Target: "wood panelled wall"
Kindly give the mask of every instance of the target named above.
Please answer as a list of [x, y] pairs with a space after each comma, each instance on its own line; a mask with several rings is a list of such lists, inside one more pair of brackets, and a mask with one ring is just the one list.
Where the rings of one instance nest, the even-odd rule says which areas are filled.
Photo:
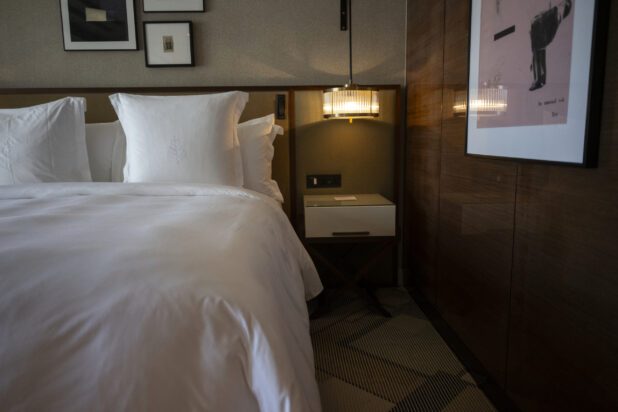
[[618, 7], [611, 8], [599, 159], [599, 168], [589, 169], [509, 161], [488, 160], [464, 156], [465, 118], [453, 116], [452, 109], [455, 91], [467, 89], [469, 0], [408, 0], [407, 67], [407, 138], [405, 198], [405, 250], [407, 279], [427, 298], [518, 407], [525, 411], [618, 410], [618, 79]]

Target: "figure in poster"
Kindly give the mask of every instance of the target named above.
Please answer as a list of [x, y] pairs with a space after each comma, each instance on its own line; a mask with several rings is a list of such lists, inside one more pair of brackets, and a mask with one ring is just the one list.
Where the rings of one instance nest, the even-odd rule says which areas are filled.
[[[476, 128], [492, 128], [564, 124], [568, 122], [574, 23], [577, 12], [576, 3], [583, 0], [482, 0], [481, 5], [481, 14], [478, 65], [478, 78], [477, 89], [471, 95], [476, 106], [487, 110], [476, 110]], [[497, 95], [499, 101], [494, 101]]]
[[530, 32], [532, 55], [532, 59], [531, 70], [534, 76], [534, 80], [529, 89], [531, 91], [537, 90], [545, 85], [547, 76], [546, 55], [546, 49], [553, 40], [563, 19], [567, 17], [570, 13], [571, 7], [571, 0], [565, 0], [556, 6], [552, 6], [547, 10], [535, 16], [532, 22]]

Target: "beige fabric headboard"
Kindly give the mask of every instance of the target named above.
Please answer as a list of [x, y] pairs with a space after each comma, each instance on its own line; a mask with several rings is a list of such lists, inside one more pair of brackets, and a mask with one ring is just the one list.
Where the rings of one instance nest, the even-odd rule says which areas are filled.
[[[68, 96], [86, 97], [87, 102], [86, 123], [112, 122], [118, 119], [108, 99], [109, 95], [118, 92], [153, 95], [177, 95], [214, 93], [223, 90], [199, 89], [201, 88], [192, 89], [188, 88], [176, 89], [161, 88], [141, 89], [126, 88], [122, 89], [60, 89], [5, 90], [0, 93], [0, 108], [11, 108], [26, 107], [51, 101]], [[285, 120], [275, 120], [284, 130], [284, 135], [277, 137], [274, 144], [275, 148], [275, 155], [273, 161], [273, 177], [277, 182], [285, 199], [283, 207], [287, 215], [291, 216], [290, 165], [290, 117], [286, 116]], [[289, 100], [289, 91], [285, 87], [280, 90], [246, 90], [249, 94], [249, 100], [241, 117], [241, 122], [250, 119], [263, 116], [275, 112], [276, 106], [276, 95], [282, 94], [286, 96], [286, 107]], [[289, 113], [287, 106], [285, 114]]]
[[[302, 195], [307, 194], [334, 193], [380, 193], [397, 203], [399, 183], [399, 155], [401, 147], [400, 107], [401, 91], [399, 85], [367, 85], [380, 89], [380, 116], [372, 120], [359, 120], [350, 125], [344, 120], [324, 120], [321, 114], [321, 91], [335, 85], [309, 86], [298, 85], [292, 86], [191, 87], [105, 88], [35, 89], [0, 89], [0, 108], [25, 107], [50, 101], [67, 96], [81, 96], [87, 99], [86, 123], [108, 122], [116, 120], [116, 115], [108, 99], [108, 95], [119, 92], [152, 95], [206, 94], [234, 90], [242, 90], [250, 93], [249, 101], [241, 117], [242, 121], [276, 112], [277, 94], [285, 95], [285, 119], [276, 121], [286, 132], [275, 140], [275, 155], [273, 161], [273, 178], [277, 181], [285, 200], [282, 207], [294, 225], [303, 219]], [[311, 189], [306, 187], [306, 174], [329, 174], [342, 173], [342, 187], [335, 189]]]

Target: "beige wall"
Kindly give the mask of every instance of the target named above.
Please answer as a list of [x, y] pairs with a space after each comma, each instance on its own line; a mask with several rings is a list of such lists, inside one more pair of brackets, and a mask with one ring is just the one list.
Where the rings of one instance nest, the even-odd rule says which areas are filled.
[[[375, 119], [357, 119], [350, 123], [345, 119], [336, 119], [324, 120], [322, 116], [322, 93], [318, 91], [295, 91], [296, 161], [296, 188], [298, 213], [303, 214], [303, 195], [318, 194], [329, 194], [378, 193], [394, 201], [395, 144], [396, 110], [396, 90], [380, 90], [380, 116]], [[342, 174], [342, 184], [341, 188], [327, 188], [311, 189], [306, 187], [306, 178], [307, 174]]]
[[[206, 13], [142, 13], [142, 0], [135, 0], [140, 51], [64, 52], [58, 0], [0, 0], [0, 87], [198, 86], [225, 85], [266, 85], [339, 84], [347, 81], [348, 61], [347, 32], [339, 31], [339, 0], [206, 0]], [[356, 0], [353, 5], [354, 61], [355, 81], [360, 83], [403, 84], [405, 67], [405, 0]], [[141, 22], [147, 20], [193, 20], [196, 68], [145, 68]]]

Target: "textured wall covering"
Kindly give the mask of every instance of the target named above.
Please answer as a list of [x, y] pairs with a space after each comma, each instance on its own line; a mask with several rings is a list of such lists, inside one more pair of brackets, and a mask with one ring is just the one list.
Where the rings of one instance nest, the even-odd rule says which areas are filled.
[[[63, 48], [59, 2], [55, 0], [36, 0], [14, 1], [2, 0], [0, 18], [0, 87], [188, 86], [241, 85], [339, 84], [347, 81], [348, 61], [347, 32], [339, 32], [339, 1], [333, 0], [206, 0], [206, 13], [142, 13], [142, 0], [136, 0], [139, 51], [65, 52]], [[362, 83], [403, 84], [405, 60], [405, 0], [355, 0], [353, 11], [355, 80]], [[193, 20], [196, 68], [146, 68], [144, 61], [142, 22], [149, 20]]]

